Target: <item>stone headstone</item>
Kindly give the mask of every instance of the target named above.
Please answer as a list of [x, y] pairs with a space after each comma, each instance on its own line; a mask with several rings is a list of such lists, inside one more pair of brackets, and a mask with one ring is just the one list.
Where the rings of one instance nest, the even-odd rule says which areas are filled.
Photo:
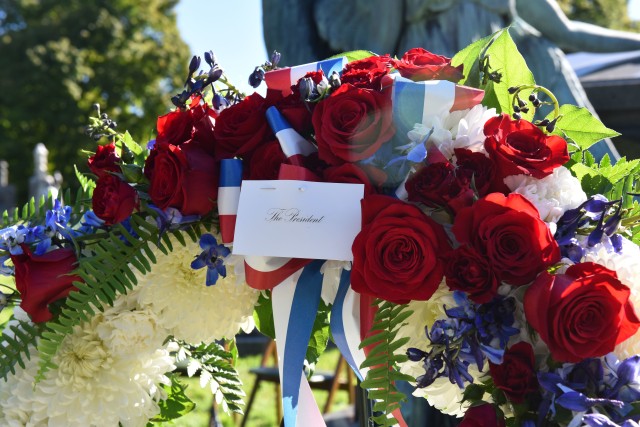
[[34, 172], [29, 181], [29, 196], [35, 198], [37, 204], [42, 196], [47, 197], [50, 193], [53, 197], [57, 197], [62, 181], [61, 175], [58, 173], [55, 177], [49, 174], [48, 169], [48, 151], [43, 143], [38, 143], [34, 149], [33, 154], [34, 168]]
[[15, 186], [9, 184], [9, 166], [8, 161], [0, 160], [0, 212], [10, 209], [14, 208], [16, 202], [15, 197], [16, 191]]

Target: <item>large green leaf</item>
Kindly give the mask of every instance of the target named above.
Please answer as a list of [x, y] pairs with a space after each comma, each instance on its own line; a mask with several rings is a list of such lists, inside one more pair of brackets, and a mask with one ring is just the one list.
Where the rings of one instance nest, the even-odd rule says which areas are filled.
[[151, 419], [152, 422], [166, 422], [183, 416], [192, 411], [195, 407], [195, 403], [188, 398], [185, 393], [185, 388], [172, 374], [171, 379], [171, 385], [163, 387], [168, 395], [167, 399], [159, 401], [158, 404], [160, 411], [158, 415]]
[[[560, 114], [563, 116], [557, 121], [555, 133], [562, 135], [572, 140], [581, 150], [585, 150], [600, 140], [621, 135], [617, 132], [608, 128], [586, 108], [568, 104], [560, 106]], [[553, 120], [553, 113], [546, 117]]]
[[[535, 81], [534, 77], [512, 39], [508, 31], [505, 30], [499, 33], [496, 38], [492, 41], [486, 52], [490, 65], [492, 71], [499, 72], [502, 76], [499, 83], [490, 80], [484, 88], [486, 92], [483, 103], [486, 106], [495, 108], [500, 112], [506, 113], [510, 115], [514, 113], [512, 95], [508, 93], [508, 88], [524, 85], [534, 85]], [[526, 100], [531, 92], [531, 89], [520, 91], [520, 98]], [[535, 110], [531, 107], [529, 113], [521, 115], [526, 119], [532, 119]]]
[[499, 31], [489, 36], [483, 38], [471, 44], [453, 56], [451, 62], [453, 66], [463, 65], [464, 78], [458, 83], [464, 85], [475, 87], [480, 87], [480, 73], [479, 62], [481, 54], [486, 50], [494, 38], [498, 37], [504, 30], [499, 30]]
[[275, 340], [275, 331], [271, 298], [267, 298], [263, 292], [260, 296], [254, 310], [253, 316], [258, 330], [263, 334]]

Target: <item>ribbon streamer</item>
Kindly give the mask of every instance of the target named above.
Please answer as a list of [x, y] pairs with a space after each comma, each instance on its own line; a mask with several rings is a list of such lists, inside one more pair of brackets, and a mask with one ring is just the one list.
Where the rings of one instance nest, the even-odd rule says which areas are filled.
[[324, 261], [315, 259], [300, 272], [297, 272], [273, 289], [272, 298], [275, 331], [278, 338], [276, 342], [279, 357], [278, 363], [282, 387], [282, 397], [285, 427], [294, 427], [298, 426], [319, 427], [325, 426], [321, 413], [312, 395], [310, 387], [304, 374], [304, 363], [307, 349], [321, 298], [322, 276], [320, 269]]
[[222, 159], [220, 166], [220, 177], [217, 202], [218, 206], [220, 226], [222, 241], [226, 246], [233, 242], [240, 193], [240, 189], [242, 178], [242, 159]]

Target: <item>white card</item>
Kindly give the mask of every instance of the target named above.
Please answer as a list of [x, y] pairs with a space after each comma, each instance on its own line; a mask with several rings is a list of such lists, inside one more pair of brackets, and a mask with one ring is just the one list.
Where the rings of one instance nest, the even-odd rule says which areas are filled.
[[244, 255], [302, 258], [350, 261], [354, 259], [351, 248], [354, 239], [361, 229], [361, 207], [360, 202], [364, 195], [364, 184], [327, 183], [284, 180], [242, 181], [234, 236], [233, 253]]

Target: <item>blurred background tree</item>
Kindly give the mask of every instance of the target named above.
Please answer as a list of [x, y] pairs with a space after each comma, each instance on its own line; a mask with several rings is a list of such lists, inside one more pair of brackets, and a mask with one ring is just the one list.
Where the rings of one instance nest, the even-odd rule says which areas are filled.
[[44, 142], [50, 151], [50, 165], [63, 173], [65, 186], [77, 186], [73, 170], [74, 163], [85, 171], [86, 157], [81, 154], [82, 149], [93, 150], [96, 145], [82, 133], [95, 102], [116, 121], [120, 130], [128, 129], [135, 139], [144, 143], [153, 137], [155, 118], [171, 108], [170, 96], [182, 83], [190, 55], [189, 49], [179, 34], [174, 10], [177, 0], [0, 0], [0, 159], [9, 160], [12, 181], [18, 188], [18, 202], [26, 202], [28, 178], [32, 171], [32, 151], [36, 143]]
[[639, 30], [638, 24], [631, 21], [628, 15], [627, 4], [628, 0], [557, 0], [565, 13], [572, 20], [586, 22], [609, 28], [621, 30], [635, 31]]

